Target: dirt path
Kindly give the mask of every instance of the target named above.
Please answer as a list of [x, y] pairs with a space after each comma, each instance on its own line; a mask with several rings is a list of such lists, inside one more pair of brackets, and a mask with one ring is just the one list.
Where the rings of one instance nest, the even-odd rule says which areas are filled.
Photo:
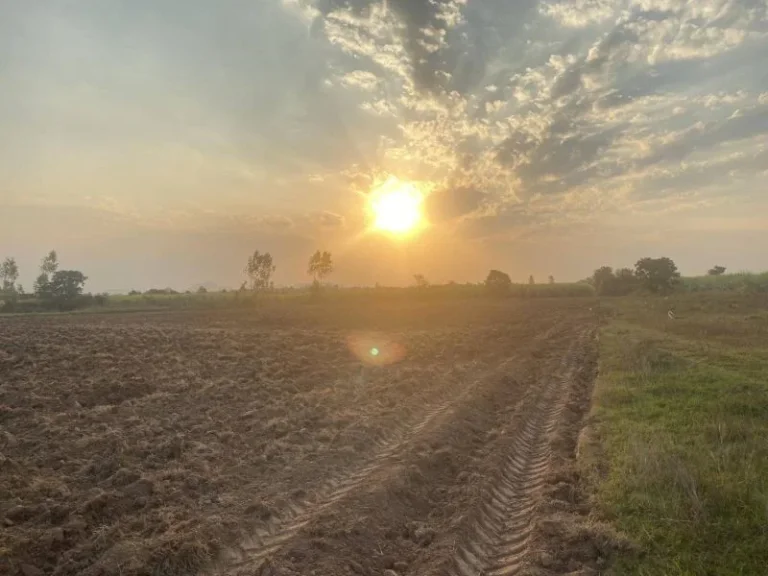
[[228, 576], [252, 574], [380, 574], [385, 570], [395, 570], [396, 574], [445, 574], [463, 576], [516, 574], [525, 557], [535, 509], [549, 464], [549, 439], [568, 396], [572, 380], [585, 348], [592, 342], [590, 328], [584, 329], [572, 321], [567, 324], [549, 327], [528, 340], [527, 348], [511, 355], [503, 368], [507, 375], [493, 374], [466, 388], [458, 397], [430, 406], [415, 424], [398, 429], [377, 444], [374, 456], [364, 465], [327, 481], [310, 499], [297, 500], [205, 574]]

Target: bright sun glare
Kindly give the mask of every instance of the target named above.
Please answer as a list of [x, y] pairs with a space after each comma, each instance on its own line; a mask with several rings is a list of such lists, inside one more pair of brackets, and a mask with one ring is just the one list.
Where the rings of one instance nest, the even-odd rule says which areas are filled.
[[379, 230], [396, 234], [405, 234], [414, 230], [422, 223], [422, 206], [423, 198], [422, 194], [414, 184], [405, 182], [391, 178], [372, 192], [371, 207], [374, 218], [374, 227]]

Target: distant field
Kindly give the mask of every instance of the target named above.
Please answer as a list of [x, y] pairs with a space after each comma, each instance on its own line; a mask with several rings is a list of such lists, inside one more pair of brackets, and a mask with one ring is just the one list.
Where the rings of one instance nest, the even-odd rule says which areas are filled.
[[[237, 291], [183, 294], [151, 295], [118, 295], [109, 297], [108, 306], [121, 307], [143, 306], [174, 307], [220, 307], [272, 301], [311, 302], [318, 298], [308, 289], [279, 289], [262, 293], [243, 292], [238, 294]], [[409, 287], [324, 288], [322, 296], [325, 300], [369, 299], [373, 301], [390, 300], [425, 301], [446, 299], [479, 298], [489, 298], [488, 292], [483, 285], [465, 284], [432, 285], [424, 288]], [[508, 297], [553, 297], [594, 296], [593, 287], [583, 283], [561, 283], [533, 285], [512, 284]]]
[[[619, 575], [763, 575], [768, 565], [768, 330], [768, 299], [765, 295], [695, 294], [654, 299], [630, 298], [602, 302], [606, 322], [600, 333], [600, 373], [594, 397], [593, 426], [602, 449], [591, 453], [582, 463], [597, 486], [596, 496], [603, 514], [641, 546], [639, 555], [623, 555], [612, 573]], [[670, 320], [665, 312], [674, 305], [678, 319]]]
[[693, 292], [727, 292], [750, 293], [768, 293], [768, 272], [758, 274], [745, 272], [715, 276], [685, 277], [681, 279], [681, 288], [686, 291]]

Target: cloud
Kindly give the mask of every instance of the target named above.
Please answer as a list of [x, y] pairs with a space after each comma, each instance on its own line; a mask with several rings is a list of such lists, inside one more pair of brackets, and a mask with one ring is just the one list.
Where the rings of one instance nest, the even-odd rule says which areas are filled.
[[375, 91], [378, 85], [378, 78], [371, 72], [359, 70], [355, 70], [342, 76], [341, 81], [342, 85], [346, 87], [356, 87], [366, 91]]
[[95, 0], [87, 0], [66, 11], [16, 4], [0, 24], [0, 64], [9, 87], [0, 94], [0, 212], [10, 203], [89, 206], [143, 226], [185, 233], [195, 226], [207, 233], [219, 226], [255, 231], [269, 239], [296, 238], [311, 244], [314, 239], [355, 236], [367, 191], [389, 175], [431, 184], [427, 207], [435, 234], [455, 231], [457, 238], [532, 238], [536, 231], [643, 214], [666, 214], [757, 194], [765, 177], [768, 105], [768, 21], [765, 0], [531, 0], [466, 2], [458, 0], [275, 0], [219, 5], [171, 0], [150, 17], [131, 3], [108, 9]]
[[[682, 161], [695, 150], [713, 150], [708, 162], [717, 162], [717, 148], [726, 143], [768, 134], [760, 101], [768, 86], [768, 78], [753, 77], [737, 91], [727, 90], [723, 79], [747, 68], [727, 66], [735, 57], [747, 62], [768, 47], [768, 22], [764, 2], [713, 0], [694, 3], [665, 0], [584, 0], [484, 6], [455, 1], [375, 2], [316, 1], [324, 37], [348, 58], [338, 58], [335, 67], [356, 66], [342, 77], [341, 86], [360, 91], [359, 109], [384, 122], [375, 160], [368, 165], [404, 178], [433, 181], [437, 190], [429, 199], [429, 210], [438, 221], [475, 218], [475, 224], [490, 219], [574, 219], [574, 213], [587, 205], [594, 214], [638, 198], [644, 177], [655, 179], [650, 167]], [[664, 191], [670, 197], [689, 197], [684, 178]]]
[[309, 217], [311, 221], [322, 228], [334, 229], [344, 227], [344, 216], [327, 211], [320, 212], [314, 213]]

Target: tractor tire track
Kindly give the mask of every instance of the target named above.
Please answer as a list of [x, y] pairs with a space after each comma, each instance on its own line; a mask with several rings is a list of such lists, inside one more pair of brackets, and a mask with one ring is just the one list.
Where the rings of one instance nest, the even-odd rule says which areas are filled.
[[538, 497], [544, 485], [550, 459], [549, 436], [554, 430], [567, 399], [566, 392], [576, 368], [576, 341], [561, 362], [561, 374], [551, 377], [539, 394], [511, 443], [511, 451], [504, 461], [498, 476], [488, 489], [481, 505], [478, 517], [466, 541], [456, 549], [447, 570], [448, 576], [506, 576], [518, 573], [527, 554]]
[[415, 438], [437, 420], [449, 413], [474, 389], [474, 385], [465, 388], [461, 393], [428, 408], [417, 422], [399, 427], [395, 430], [381, 435], [372, 442], [377, 449], [376, 454], [364, 465], [357, 470], [326, 481], [314, 495], [292, 501], [278, 516], [273, 516], [265, 527], [256, 529], [252, 535], [238, 546], [226, 551], [216, 567], [206, 574], [218, 576], [232, 576], [246, 573], [251, 574], [295, 536], [305, 526], [319, 514], [338, 504], [348, 494], [358, 489], [374, 474], [395, 462], [405, 451]]

